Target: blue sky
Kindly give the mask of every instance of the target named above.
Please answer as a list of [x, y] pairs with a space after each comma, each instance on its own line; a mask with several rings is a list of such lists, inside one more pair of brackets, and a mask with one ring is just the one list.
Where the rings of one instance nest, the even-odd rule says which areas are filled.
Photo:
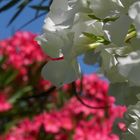
[[[21, 26], [32, 18], [33, 18], [33, 17], [35, 13], [36, 12], [32, 10], [32, 9], [28, 7], [24, 9], [24, 10], [21, 14], [11, 25], [7, 27], [7, 25], [10, 19], [14, 14], [16, 11], [16, 6], [14, 7], [9, 10], [5, 12], [0, 13], [0, 39], [2, 39], [6, 38], [10, 36], [21, 27]], [[30, 31], [36, 33], [41, 33], [43, 22], [43, 21], [45, 17], [44, 15], [43, 17], [39, 18], [38, 19], [27, 26], [24, 28], [20, 30], [23, 30]], [[33, 4], [38, 4], [37, 1], [38, 0], [35, 0], [30, 4], [35, 5]], [[0, 7], [2, 6], [1, 4]]]
[[[1, 40], [8, 37], [12, 36], [20, 27], [34, 16], [35, 12], [36, 11], [34, 11], [30, 8], [25, 8], [21, 15], [9, 26], [7, 28], [7, 25], [10, 19], [14, 14], [16, 11], [16, 7], [14, 7], [9, 10], [5, 12], [0, 13], [0, 40]], [[29, 31], [31, 32], [40, 34], [42, 31], [42, 27], [44, 20], [44, 19], [46, 15], [43, 16], [30, 24], [24, 28], [20, 29], [23, 31]], [[82, 57], [81, 57], [78, 59], [80, 63], [82, 68], [82, 72], [85, 73], [89, 73], [87, 74], [97, 71], [97, 67], [90, 66], [83, 64], [82, 59]], [[38, 2], [39, 1], [35, 0], [30, 4], [35, 5], [33, 4], [38, 4]], [[2, 6], [1, 4], [0, 7]]]

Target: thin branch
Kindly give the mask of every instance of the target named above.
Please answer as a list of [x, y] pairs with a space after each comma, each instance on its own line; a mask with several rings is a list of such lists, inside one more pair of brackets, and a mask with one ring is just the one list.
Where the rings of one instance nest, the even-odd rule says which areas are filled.
[[45, 96], [51, 93], [57, 89], [55, 88], [57, 87], [53, 86], [51, 87], [46, 91], [36, 95], [33, 95], [25, 97], [20, 98], [20, 100], [28, 100], [34, 98], [38, 98], [47, 97]]
[[12, 17], [9, 22], [7, 26], [11, 25], [14, 21], [21, 13], [27, 6], [31, 1], [32, 0], [27, 0], [29, 1], [23, 1], [18, 7], [18, 8], [16, 12]]
[[47, 13], [45, 12], [42, 13], [38, 15], [38, 16], [33, 18], [24, 24], [19, 28], [18, 27], [17, 31], [22, 29], [34, 21], [43, 16]]
[[[36, 18], [39, 14], [40, 10], [37, 10], [35, 14], [35, 16]], [[42, 0], [39, 4], [38, 6], [42, 6], [42, 5], [45, 1], [46, 0]]]
[[[76, 91], [75, 82], [72, 83], [73, 92], [79, 102], [85, 106], [92, 109], [106, 109], [110, 107], [108, 106], [98, 106], [100, 107], [91, 106], [85, 103], [80, 97], [78, 92]], [[82, 81], [81, 80], [81, 82], [82, 82]]]

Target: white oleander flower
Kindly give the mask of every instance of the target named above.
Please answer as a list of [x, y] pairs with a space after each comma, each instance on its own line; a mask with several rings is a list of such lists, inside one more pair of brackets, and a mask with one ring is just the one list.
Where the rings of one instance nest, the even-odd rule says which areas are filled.
[[119, 9], [123, 7], [123, 6], [120, 0], [90, 0], [90, 8], [96, 16], [100, 18], [104, 18], [109, 16], [113, 16], [119, 13]]
[[[46, 54], [53, 58], [58, 58], [63, 57], [63, 59], [59, 60], [52, 61], [52, 60], [48, 62], [43, 69], [42, 73], [46, 79], [50, 80], [57, 86], [61, 86], [62, 84], [71, 82], [77, 79], [80, 75], [80, 70], [79, 65], [77, 61], [77, 56], [88, 52], [95, 49], [98, 46], [102, 46], [104, 39], [109, 42], [116, 46], [123, 47], [125, 43], [125, 38], [131, 25], [133, 22], [137, 30], [138, 38], [140, 35], [140, 16], [139, 12], [140, 2], [133, 0], [126, 0], [54, 0], [50, 8], [50, 11], [46, 17], [44, 27], [43, 25], [44, 33], [37, 37], [37, 42], [41, 45], [43, 49]], [[98, 39], [102, 39], [99, 42]], [[106, 22], [103, 21], [106, 20]]]
[[129, 53], [130, 54], [126, 57], [122, 57], [118, 58], [118, 70], [120, 73], [122, 75], [129, 80], [129, 82], [134, 84], [138, 86], [140, 85], [140, 73], [139, 75], [140, 67], [140, 50], [139, 50], [137, 51], [136, 51]]
[[50, 61], [43, 67], [42, 71], [42, 75], [43, 75], [45, 79], [50, 80], [55, 86], [60, 87], [64, 84], [70, 83], [80, 77], [80, 68], [76, 60], [70, 61], [68, 61], [64, 59], [63, 60], [55, 61]]
[[[131, 24], [134, 24], [136, 28], [137, 32], [137, 37], [140, 37], [140, 11], [139, 13], [140, 6], [140, 2], [136, 0], [126, 0], [116, 1], [114, 0], [114, 1], [117, 5], [118, 2], [119, 8], [118, 8], [115, 16], [116, 18], [116, 20], [114, 21], [107, 22], [104, 26], [105, 35], [107, 36], [108, 40], [117, 45], [120, 47], [124, 46], [125, 42], [125, 37], [127, 36], [129, 28], [130, 28]], [[113, 2], [113, 0], [111, 1]]]
[[121, 47], [124, 43], [126, 35], [127, 35], [129, 27], [130, 27], [132, 21], [131, 20], [127, 15], [120, 15], [120, 16], [115, 22], [111, 22], [107, 23], [104, 27], [104, 30], [107, 31], [106, 33], [109, 40], [115, 44]]
[[130, 7], [128, 12], [131, 19], [132, 19], [137, 31], [137, 37], [140, 38], [140, 1], [136, 1], [138, 2], [133, 3]]

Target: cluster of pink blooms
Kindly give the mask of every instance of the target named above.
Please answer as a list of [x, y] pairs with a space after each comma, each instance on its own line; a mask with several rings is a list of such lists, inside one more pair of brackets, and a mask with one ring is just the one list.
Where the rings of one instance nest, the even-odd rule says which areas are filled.
[[[17, 84], [21, 84], [19, 86], [28, 82], [30, 73], [34, 72], [37, 68], [38, 70], [39, 63], [42, 63], [47, 60], [48, 57], [44, 54], [40, 47], [35, 40], [36, 34], [33, 34], [29, 32], [17, 32], [16, 34], [9, 38], [4, 40], [0, 40], [0, 60], [4, 61], [2, 62], [0, 66], [4, 73], [9, 72], [7, 71], [11, 70], [14, 72], [18, 72], [16, 77], [16, 81], [13, 81]], [[7, 93], [8, 92], [5, 92], [5, 89], [0, 89], [3, 91], [1, 92], [0, 93], [0, 112], [9, 110], [10, 108], [11, 110], [12, 105], [6, 101], [6, 97]], [[44, 83], [50, 83], [45, 81], [40, 78], [40, 82], [38, 83], [42, 83], [44, 81]], [[9, 87], [5, 87], [6, 89], [6, 91]], [[11, 87], [10, 87], [11, 90], [13, 88]], [[33, 71], [30, 70], [33, 69]], [[0, 74], [1, 76], [1, 72]]]
[[0, 112], [3, 112], [8, 110], [12, 108], [12, 105], [8, 102], [7, 101], [5, 93], [1, 92], [0, 93]]
[[12, 67], [18, 70], [19, 73], [24, 76], [27, 75], [30, 67], [28, 66], [32, 65], [37, 62], [41, 62], [45, 60], [45, 56], [43, 52], [40, 48], [40, 47], [36, 42], [34, 39], [36, 36], [36, 35], [29, 32], [17, 32], [15, 35], [7, 39], [0, 41], [0, 57], [3, 57], [1, 56], [7, 57], [6, 60], [6, 61], [2, 66], [3, 69], [10, 69], [8, 68]]
[[[46, 136], [51, 135], [53, 140], [68, 140], [71, 136], [73, 140], [119, 140], [118, 136], [114, 134], [112, 134], [112, 130], [113, 124], [116, 118], [122, 118], [124, 113], [127, 109], [123, 106], [118, 106], [114, 105], [115, 99], [112, 97], [107, 96], [108, 86], [107, 82], [104, 81], [99, 79], [100, 78], [95, 75], [91, 75], [87, 76], [84, 76], [83, 81], [83, 88], [82, 93], [83, 91], [85, 95], [90, 95], [91, 99], [95, 97], [100, 99], [104, 101], [101, 102], [96, 99], [92, 100], [91, 100], [85, 103], [89, 103], [92, 106], [96, 106], [96, 107], [107, 104], [108, 102], [109, 108], [107, 109], [94, 109], [88, 108], [80, 103], [76, 98], [77, 97], [72, 97], [71, 99], [67, 101], [61, 109], [53, 110], [49, 112], [45, 112], [36, 116], [31, 120], [27, 118], [22, 121], [14, 127], [12, 127], [4, 139], [7, 140], [35, 140], [39, 137], [39, 133], [42, 127], [46, 133]], [[70, 85], [65, 85], [64, 87], [65, 89], [69, 89], [66, 91], [66, 95], [69, 90], [70, 92]], [[79, 84], [80, 87], [80, 82], [79, 80], [75, 83], [77, 83], [77, 89]], [[85, 101], [87, 100], [82, 100]]]
[[[85, 106], [79, 102], [75, 96], [72, 96], [69, 100], [67, 99], [64, 104], [61, 108], [57, 106], [55, 102], [52, 104], [56, 107], [48, 111], [44, 111], [40, 114], [36, 114], [32, 119], [29, 119], [28, 116], [14, 125], [9, 130], [5, 135], [1, 135], [0, 140], [40, 140], [41, 134], [43, 132], [47, 140], [70, 140], [68, 139], [76, 140], [119, 140], [119, 137], [115, 134], [112, 133], [112, 129], [114, 122], [117, 118], [122, 118], [124, 113], [126, 110], [126, 106], [116, 106], [114, 97], [108, 96], [108, 83], [100, 78], [94, 74], [90, 75], [84, 75], [82, 80], [77, 80], [75, 83], [76, 90], [83, 102], [93, 107], [105, 107], [101, 109], [92, 109]], [[7, 70], [9, 67], [13, 67], [14, 69], [18, 70], [21, 77], [27, 76], [27, 73], [33, 69], [30, 65], [32, 65], [37, 62], [42, 62], [46, 61], [46, 57], [43, 53], [40, 48], [34, 40], [35, 35], [31, 33], [25, 32], [18, 32], [12, 37], [3, 41], [0, 41], [0, 56], [7, 56], [5, 63], [2, 64], [2, 68]], [[0, 91], [0, 112], [5, 111], [11, 108], [11, 104], [6, 101], [6, 97]], [[38, 86], [41, 91], [46, 91], [52, 86], [50, 82], [42, 80], [40, 77], [38, 81]], [[65, 85], [62, 89], [66, 95], [71, 95], [73, 89], [72, 84], [68, 84], [70, 85]], [[121, 123], [117, 126], [123, 131], [125, 127], [125, 124]], [[55, 95], [51, 94], [52, 98]]]

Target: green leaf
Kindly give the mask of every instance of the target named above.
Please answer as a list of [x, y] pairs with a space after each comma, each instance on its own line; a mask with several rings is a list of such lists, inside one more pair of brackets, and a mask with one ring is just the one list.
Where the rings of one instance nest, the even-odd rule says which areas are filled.
[[118, 17], [114, 16], [116, 17], [109, 17], [102, 19], [97, 17], [93, 14], [89, 14], [91, 15], [87, 15], [91, 18], [99, 21], [106, 23], [110, 21], [114, 22], [115, 21], [120, 17]]
[[8, 132], [10, 129], [11, 128], [18, 123], [18, 119], [16, 119], [5, 123], [4, 125], [4, 129], [5, 133], [9, 133]]
[[50, 10], [49, 6], [43, 6], [33, 5], [29, 7], [36, 10], [39, 10], [48, 12]]
[[97, 17], [93, 14], [91, 14], [87, 16], [91, 17], [89, 18], [95, 19], [99, 21], [101, 21], [101, 19]]
[[34, 17], [19, 27], [18, 30], [20, 30], [33, 22], [39, 18], [47, 14], [45, 13], [47, 12], [44, 12], [40, 14], [36, 17]]
[[19, 8], [10, 20], [7, 26], [8, 26], [13, 23], [14, 20], [19, 16], [23, 9], [22, 7], [20, 10]]
[[[41, 0], [39, 4], [38, 5], [38, 6], [42, 6], [43, 4], [46, 0]], [[39, 15], [40, 11], [41, 10], [36, 10], [35, 17], [37, 17]]]
[[31, 90], [32, 92], [32, 86], [27, 86], [23, 88], [18, 90], [9, 100], [9, 102], [13, 104], [21, 97], [26, 93], [30, 92]]
[[84, 35], [89, 38], [95, 40], [97, 40], [97, 36], [91, 33], [83, 32], [83, 36]]
[[120, 17], [108, 17], [102, 20], [104, 21], [102, 22], [106, 23], [110, 21], [114, 22], [115, 21]]
[[0, 0], [0, 3], [4, 1], [5, 0]]
[[47, 136], [49, 135], [47, 134], [46, 133], [46, 132], [43, 126], [44, 125], [42, 125], [39, 132], [37, 139], [39, 140], [43, 139], [48, 140]]
[[16, 5], [16, 4], [20, 2], [20, 0], [12, 0], [6, 4], [2, 7], [0, 9], [0, 13], [11, 8]]
[[18, 71], [11, 69], [9, 69], [5, 72], [4, 72], [0, 79], [0, 80], [2, 83], [2, 85], [7, 85], [15, 79], [18, 73]]
[[0, 66], [3, 64], [6, 59], [4, 56], [0, 56]]
[[64, 92], [60, 90], [58, 93], [57, 107], [62, 108], [60, 107], [64, 106], [64, 104], [70, 97], [70, 95], [65, 93], [66, 92]]
[[24, 9], [31, 1], [32, 0], [25, 0], [21, 3], [20, 4], [18, 7], [18, 10], [16, 12], [10, 20], [8, 24], [8, 27], [12, 22], [13, 24], [13, 22], [20, 14]]
[[13, 81], [16, 77], [18, 75], [18, 71], [14, 71], [11, 73], [9, 73], [9, 77], [7, 74], [7, 77], [5, 81], [5, 85], [7, 85]]
[[103, 44], [107, 45], [111, 43], [103, 37], [105, 36], [97, 36], [91, 33], [83, 32], [83, 36], [84, 35], [89, 38], [96, 42], [101, 43], [105, 43]]

